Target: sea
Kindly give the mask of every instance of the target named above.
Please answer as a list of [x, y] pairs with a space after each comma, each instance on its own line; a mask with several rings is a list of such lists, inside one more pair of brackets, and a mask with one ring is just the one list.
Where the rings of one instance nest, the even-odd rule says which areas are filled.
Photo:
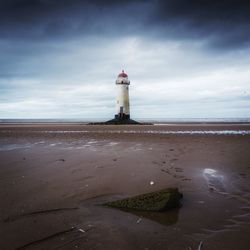
[[[246, 123], [246, 124], [250, 123], [250, 118], [137, 118], [132, 118], [135, 120], [141, 122], [149, 122], [155, 124], [163, 124], [184, 123], [204, 123], [202, 124], [211, 123]], [[86, 124], [90, 122], [102, 122], [108, 120], [112, 118], [80, 118], [78, 119], [0, 119], [0, 123], [81, 123]]]

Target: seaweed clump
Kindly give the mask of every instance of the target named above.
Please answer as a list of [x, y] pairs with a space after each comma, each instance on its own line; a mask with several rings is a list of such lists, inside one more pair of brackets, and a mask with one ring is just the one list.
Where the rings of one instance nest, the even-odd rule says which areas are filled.
[[145, 211], [149, 211], [160, 212], [168, 210], [179, 207], [180, 205], [180, 199], [184, 196], [178, 190], [178, 188], [169, 188], [158, 191], [144, 194], [143, 194], [128, 198], [114, 201], [105, 203], [104, 205], [110, 207], [118, 208], [123, 209], [127, 209]]

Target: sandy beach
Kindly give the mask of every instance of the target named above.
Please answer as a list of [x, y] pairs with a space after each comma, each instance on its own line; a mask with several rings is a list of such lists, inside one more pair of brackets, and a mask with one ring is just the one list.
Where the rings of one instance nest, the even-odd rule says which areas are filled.
[[[74, 124], [0, 124], [0, 131], [0, 224], [0, 250], [32, 249], [36, 250], [69, 249], [141, 249], [145, 250], [158, 249], [180, 250], [198, 249], [211, 250], [250, 250], [249, 236], [250, 229], [250, 124], [171, 124], [148, 126], [133, 125], [115, 126], [88, 126], [90, 125]], [[170, 187], [178, 187], [183, 194], [182, 204], [180, 208], [161, 213], [145, 212], [127, 212], [101, 206], [105, 202], [161, 189]]]

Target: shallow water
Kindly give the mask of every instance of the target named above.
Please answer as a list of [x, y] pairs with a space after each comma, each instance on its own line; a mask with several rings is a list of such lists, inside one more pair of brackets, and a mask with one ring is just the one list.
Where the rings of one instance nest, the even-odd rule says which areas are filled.
[[87, 149], [93, 151], [94, 151], [98, 148], [102, 147], [113, 148], [120, 144], [117, 142], [109, 140], [97, 140], [89, 139], [91, 140], [86, 139], [82, 139], [80, 140], [71, 141], [69, 142], [65, 141], [51, 140], [46, 142], [41, 140], [32, 142], [26, 143], [22, 141], [17, 141], [14, 143], [11, 141], [6, 140], [1, 142], [0, 145], [0, 151], [9, 151], [21, 149], [25, 149], [27, 150], [31, 149], [35, 147], [40, 148], [49, 148], [47, 147], [55, 148], [63, 150], [83, 150]]
[[82, 134], [89, 133], [100, 133], [121, 134], [167, 134], [172, 135], [170, 134], [177, 135], [227, 135], [246, 135], [250, 134], [250, 130], [180, 130], [176, 131], [166, 130], [142, 130], [144, 131], [136, 130], [87, 130], [71, 131], [67, 130], [65, 131], [39, 131], [39, 133], [50, 133], [54, 134], [61, 133], [65, 134], [78, 133], [84, 133]]
[[[177, 135], [250, 135], [250, 130], [55, 130], [45, 130], [41, 131], [27, 130], [26, 133], [43, 134], [90, 134], [88, 133], [94, 134], [92, 133], [101, 134], [156, 134]], [[1, 130], [0, 133], [9, 133], [14, 132], [11, 130]]]
[[28, 143], [26, 144], [20, 143], [22, 144], [11, 144], [7, 143], [9, 144], [0, 144], [0, 151], [8, 151], [22, 149], [27, 149], [31, 148], [32, 144]]

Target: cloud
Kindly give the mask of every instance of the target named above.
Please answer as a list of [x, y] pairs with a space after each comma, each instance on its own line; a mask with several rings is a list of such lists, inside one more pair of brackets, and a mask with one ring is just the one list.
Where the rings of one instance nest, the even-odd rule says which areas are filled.
[[57, 1], [35, 0], [28, 0], [24, 1], [16, 0], [12, 0], [6, 3], [0, 3], [0, 33], [2, 38], [9, 39], [13, 38], [23, 40], [31, 39], [35, 41], [43, 39], [71, 39], [75, 37], [83, 37], [96, 34], [106, 36], [121, 34], [127, 34], [136, 30], [137, 24], [137, 20], [139, 19], [138, 25], [141, 26], [140, 22], [142, 21], [143, 15], [141, 9], [145, 4], [141, 1], [83, 1], [77, 0], [73, 1], [69, 0]]
[[[38, 71], [35, 75], [7, 76], [0, 80], [0, 87], [1, 91], [0, 102], [1, 118], [19, 117], [34, 118], [73, 118], [96, 117], [108, 119], [114, 116], [116, 88], [115, 84], [116, 74], [123, 68], [128, 71], [131, 82], [130, 91], [132, 116], [141, 118], [188, 117], [210, 116], [208, 117], [231, 116], [244, 117], [248, 115], [246, 111], [250, 104], [249, 95], [250, 91], [249, 84], [250, 75], [249, 66], [249, 58], [242, 59], [241, 52], [225, 54], [218, 56], [200, 50], [195, 46], [188, 43], [155, 41], [137, 37], [129, 37], [109, 40], [104, 39], [96, 41], [94, 38], [90, 44], [88, 40], [82, 40], [71, 42], [64, 42], [58, 45], [61, 49], [53, 53], [49, 51], [43, 55], [38, 52], [39, 60], [35, 52], [25, 58], [25, 64], [17, 66], [17, 71], [21, 72], [28, 68], [31, 72]], [[100, 42], [103, 46], [97, 46]]]
[[154, 19], [159, 26], [165, 26], [168, 34], [181, 38], [181, 37], [194, 39], [201, 39], [207, 42], [211, 46], [220, 48], [220, 49], [249, 46], [250, 38], [249, 32], [246, 31], [250, 29], [250, 18], [249, 14], [250, 10], [250, 5], [249, 1], [241, 0], [214, 1], [208, 0], [198, 1], [200, 0], [169, 0], [167, 1], [159, 0], [156, 10], [157, 15]]
[[151, 1], [147, 0], [125, 1], [102, 1], [98, 0], [86, 1], [74, 0], [51, 1], [45, 0], [9, 0], [0, 3], [0, 34], [3, 39], [37, 40], [56, 39], [71, 39], [77, 37], [84, 37], [98, 34], [97, 35], [106, 37], [115, 36], [132, 36], [136, 35], [154, 38], [194, 40], [202, 41], [204, 46], [215, 48], [221, 50], [249, 47], [250, 35], [248, 31], [250, 28], [250, 6], [249, 1], [241, 0], [214, 1], [208, 0], [157, 0]]

